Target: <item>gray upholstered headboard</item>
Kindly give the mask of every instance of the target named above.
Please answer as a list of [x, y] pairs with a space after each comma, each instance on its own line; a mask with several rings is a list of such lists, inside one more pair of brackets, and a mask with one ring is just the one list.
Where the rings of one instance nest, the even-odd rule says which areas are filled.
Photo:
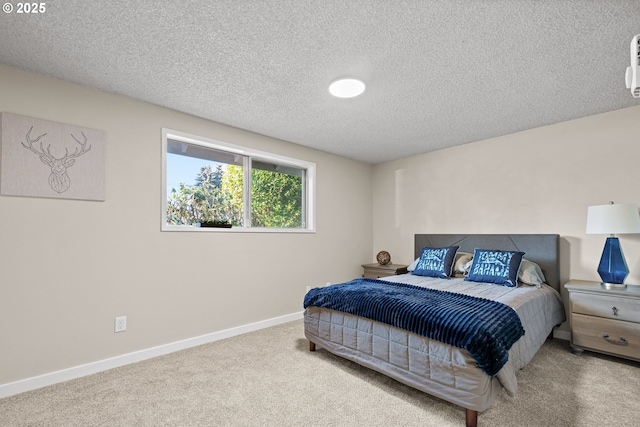
[[559, 235], [555, 234], [416, 234], [414, 250], [415, 258], [419, 257], [423, 247], [443, 247], [455, 245], [460, 245], [459, 251], [473, 253], [475, 249], [515, 250], [525, 252], [524, 258], [537, 263], [541, 268], [548, 284], [560, 292], [559, 245]]

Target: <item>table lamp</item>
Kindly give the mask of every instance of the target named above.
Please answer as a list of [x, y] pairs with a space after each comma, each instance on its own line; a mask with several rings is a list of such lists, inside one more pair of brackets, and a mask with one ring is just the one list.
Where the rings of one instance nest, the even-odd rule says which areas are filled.
[[606, 241], [598, 269], [598, 273], [602, 279], [602, 285], [607, 288], [626, 287], [623, 283], [629, 272], [619, 241], [615, 234], [640, 233], [640, 215], [636, 204], [615, 204], [611, 202], [607, 205], [588, 206], [586, 234], [610, 234]]

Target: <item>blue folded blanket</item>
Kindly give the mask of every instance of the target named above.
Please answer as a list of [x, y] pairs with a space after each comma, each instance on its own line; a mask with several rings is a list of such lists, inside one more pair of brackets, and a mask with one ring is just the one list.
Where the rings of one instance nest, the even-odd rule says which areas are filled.
[[304, 297], [304, 308], [312, 306], [330, 309], [363, 317], [390, 325], [467, 350], [485, 373], [491, 376], [496, 375], [507, 361], [509, 348], [525, 333], [518, 315], [512, 308], [502, 303], [472, 296], [425, 288], [407, 284], [389, 282], [375, 279], [359, 278], [346, 283], [311, 289]]

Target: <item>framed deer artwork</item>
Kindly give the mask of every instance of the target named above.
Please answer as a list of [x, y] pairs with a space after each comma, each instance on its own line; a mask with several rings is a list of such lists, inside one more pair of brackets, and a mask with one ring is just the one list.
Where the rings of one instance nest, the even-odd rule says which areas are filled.
[[106, 133], [102, 131], [8, 113], [0, 113], [0, 194], [5, 195], [73, 199], [99, 201], [105, 201], [105, 155]]

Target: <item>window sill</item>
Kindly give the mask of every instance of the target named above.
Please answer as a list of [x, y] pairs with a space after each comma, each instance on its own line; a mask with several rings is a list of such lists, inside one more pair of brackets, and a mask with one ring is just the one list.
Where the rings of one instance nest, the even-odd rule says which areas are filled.
[[316, 232], [316, 229], [288, 228], [261, 228], [257, 227], [253, 228], [237, 227], [226, 228], [189, 226], [163, 225], [160, 231], [175, 232], [181, 232], [222, 233], [289, 233], [308, 234], [312, 234]]

